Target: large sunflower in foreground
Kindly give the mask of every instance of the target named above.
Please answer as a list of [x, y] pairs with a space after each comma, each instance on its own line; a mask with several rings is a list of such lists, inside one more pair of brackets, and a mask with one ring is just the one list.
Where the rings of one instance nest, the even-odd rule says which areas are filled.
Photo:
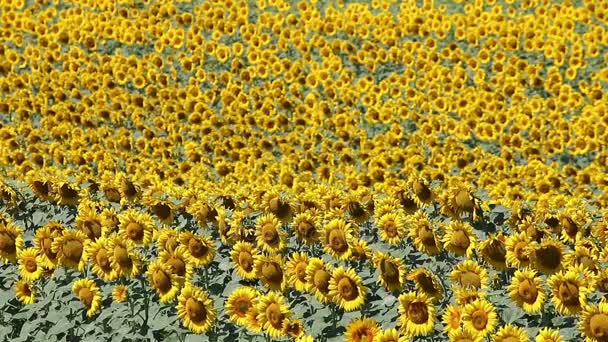
[[381, 252], [376, 252], [373, 258], [374, 263], [379, 272], [378, 282], [388, 291], [394, 292], [402, 289], [405, 284], [406, 272], [406, 268], [401, 260]]
[[256, 271], [254, 267], [254, 262], [257, 257], [259, 253], [255, 247], [251, 243], [247, 242], [238, 242], [233, 246], [233, 250], [229, 253], [235, 270], [240, 277], [245, 280], [251, 280], [256, 278]]
[[203, 289], [187, 284], [182, 290], [178, 298], [177, 310], [178, 316], [182, 321], [184, 326], [196, 334], [200, 334], [209, 330], [215, 322], [216, 316], [213, 301]]
[[82, 272], [84, 270], [86, 259], [85, 249], [88, 245], [88, 241], [86, 235], [80, 231], [76, 230], [64, 230], [60, 236], [56, 237], [52, 244], [52, 251], [57, 254], [58, 262], [62, 265], [69, 268], [75, 269]]
[[89, 279], [80, 279], [75, 282], [72, 287], [72, 290], [84, 306], [86, 307], [87, 311], [86, 313], [88, 317], [94, 316], [101, 308], [101, 297], [100, 290], [93, 280]]
[[23, 234], [22, 229], [13, 224], [12, 220], [7, 218], [0, 220], [0, 259], [7, 263], [10, 262], [16, 262], [18, 254], [24, 246]]
[[363, 285], [361, 277], [351, 268], [346, 269], [339, 267], [333, 271], [329, 284], [329, 295], [332, 299], [335, 302], [346, 311], [353, 311], [359, 308], [364, 304], [367, 293], [367, 288]]
[[589, 305], [585, 307], [581, 314], [581, 319], [579, 323], [579, 328], [585, 337], [586, 342], [604, 341], [608, 340], [608, 302], [603, 301], [596, 305]]
[[286, 335], [283, 329], [284, 320], [289, 319], [291, 316], [288, 305], [284, 303], [286, 299], [280, 293], [272, 291], [267, 294], [259, 298], [256, 308], [258, 312], [257, 319], [267, 333], [274, 338], [279, 338]]
[[135, 245], [148, 245], [152, 239], [155, 227], [152, 216], [134, 209], [129, 209], [118, 215], [119, 223], [119, 234], [123, 239], [131, 241]]
[[586, 273], [581, 267], [575, 267], [565, 272], [561, 271], [554, 274], [548, 279], [548, 284], [552, 291], [552, 301], [557, 312], [564, 315], [575, 315], [582, 311], [587, 303], [587, 296], [594, 291], [594, 285], [595, 279], [590, 273]]
[[424, 294], [412, 292], [409, 292], [399, 295], [399, 313], [400, 315], [399, 320], [402, 332], [407, 336], [411, 337], [422, 336], [426, 336], [432, 332], [436, 320], [435, 313], [435, 309], [431, 300], [431, 299]]
[[42, 270], [43, 266], [38, 255], [38, 251], [35, 247], [31, 247], [21, 251], [18, 257], [19, 269], [21, 277], [28, 282], [32, 282], [36, 280], [42, 276]]
[[340, 218], [334, 218], [326, 224], [321, 234], [321, 239], [323, 246], [325, 252], [340, 260], [345, 260], [349, 258], [352, 252], [349, 242], [352, 240], [352, 229], [351, 224]]
[[170, 267], [159, 259], [157, 259], [148, 265], [147, 277], [151, 287], [154, 288], [160, 299], [160, 303], [166, 303], [175, 298], [179, 290], [179, 283], [176, 274], [172, 273]]
[[262, 255], [264, 254], [258, 256], [254, 261], [254, 267], [258, 278], [262, 283], [266, 287], [270, 290], [279, 291], [284, 290], [287, 284], [287, 278], [285, 272], [285, 265], [281, 254], [273, 255]]
[[247, 286], [241, 286], [232, 292], [227, 299], [224, 305], [230, 320], [235, 323], [244, 326], [248, 325], [248, 315], [258, 302], [258, 299], [261, 295], [257, 289]]
[[493, 332], [498, 322], [498, 318], [495, 307], [491, 303], [484, 299], [478, 299], [464, 306], [463, 325], [464, 330], [474, 335], [487, 336]]
[[542, 279], [536, 276], [536, 272], [527, 268], [526, 270], [517, 270], [514, 275], [511, 283], [509, 287], [509, 293], [512, 300], [527, 313], [536, 313], [540, 311], [544, 303], [545, 293]]
[[346, 328], [345, 335], [345, 341], [352, 342], [366, 342], [373, 341], [380, 332], [380, 326], [376, 321], [371, 318], [364, 317], [351, 321]]
[[117, 275], [116, 271], [112, 267], [111, 263], [110, 258], [111, 253], [107, 246], [107, 238], [102, 237], [90, 243], [85, 250], [86, 257], [92, 265], [92, 270], [94, 274], [106, 281], [108, 281], [116, 279]]
[[209, 237], [193, 233], [189, 231], [185, 231], [179, 234], [179, 242], [186, 247], [186, 254], [195, 266], [204, 266], [210, 264], [216, 253], [215, 241]]

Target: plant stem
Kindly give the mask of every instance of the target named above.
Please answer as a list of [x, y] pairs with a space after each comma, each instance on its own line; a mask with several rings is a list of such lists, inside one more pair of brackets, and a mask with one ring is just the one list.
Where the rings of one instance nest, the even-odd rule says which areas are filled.
[[146, 287], [143, 278], [140, 278], [140, 283], [142, 287], [142, 292], [144, 299], [145, 315], [141, 328], [142, 335], [143, 334], [147, 333], [148, 327], [147, 323], [149, 318], [149, 297], [147, 293], [146, 292]]

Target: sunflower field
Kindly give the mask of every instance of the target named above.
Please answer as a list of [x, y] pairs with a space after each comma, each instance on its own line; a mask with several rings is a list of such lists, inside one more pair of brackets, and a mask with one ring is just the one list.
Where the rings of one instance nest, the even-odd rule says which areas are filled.
[[406, 341], [511, 342], [608, 341], [608, 47], [608, 1], [598, 0], [59, 0], [0, 0], [0, 341], [292, 341], [401, 342]]

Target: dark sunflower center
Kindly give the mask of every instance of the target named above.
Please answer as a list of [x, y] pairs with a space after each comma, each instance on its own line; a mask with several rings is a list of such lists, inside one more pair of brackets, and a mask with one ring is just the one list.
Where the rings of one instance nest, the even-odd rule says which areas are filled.
[[102, 230], [102, 226], [100, 222], [98, 220], [94, 219], [88, 219], [90, 220], [86, 220], [83, 224], [83, 231], [87, 236], [90, 240], [95, 240], [101, 236]]
[[462, 250], [466, 250], [469, 247], [470, 243], [470, 239], [466, 232], [462, 230], [457, 230], [452, 234], [451, 245], [455, 247]]
[[48, 195], [50, 191], [50, 185], [46, 182], [38, 181], [34, 181], [33, 184], [34, 191], [41, 194], [42, 195]]
[[471, 314], [471, 321], [473, 325], [476, 330], [483, 330], [486, 328], [488, 321], [488, 314], [483, 310], [480, 309], [475, 311]]
[[95, 256], [95, 260], [97, 264], [102, 270], [107, 271], [111, 269], [111, 265], [108, 256], [107, 250], [103, 249], [100, 249]]
[[60, 188], [60, 194], [62, 198], [69, 199], [69, 200], [74, 199], [78, 197], [78, 192], [70, 187], [69, 185], [65, 184]]
[[415, 194], [423, 201], [429, 200], [431, 197], [431, 192], [429, 188], [423, 183], [419, 181], [415, 181], [413, 184], [413, 189]]
[[123, 268], [129, 269], [132, 265], [132, 261], [127, 250], [124, 246], [118, 245], [119, 246], [115, 246], [113, 254], [114, 258], [119, 265]]
[[272, 303], [266, 308], [265, 312], [268, 320], [273, 327], [281, 327], [284, 318], [284, 314], [282, 313], [280, 309], [280, 305], [276, 303]]
[[81, 288], [78, 292], [78, 296], [82, 304], [84, 304], [89, 309], [92, 305], [94, 297], [94, 293], [88, 288], [84, 287], [85, 288]]
[[242, 316], [246, 315], [250, 308], [251, 308], [252, 304], [250, 300], [245, 298], [241, 298], [236, 300], [234, 306], [236, 309], [237, 313], [241, 315]]
[[604, 313], [597, 313], [592, 316], [589, 321], [589, 327], [592, 334], [594, 338], [600, 341], [604, 341], [608, 340], [608, 315]]
[[250, 253], [245, 251], [239, 252], [238, 259], [239, 264], [245, 271], [249, 272], [252, 270], [253, 266], [253, 259]]
[[328, 240], [330, 245], [330, 248], [338, 253], [342, 253], [348, 250], [348, 245], [343, 231], [339, 229], [334, 229], [329, 232], [328, 236]]
[[487, 254], [489, 259], [496, 262], [503, 263], [506, 261], [506, 252], [505, 243], [502, 241], [494, 238], [486, 248], [486, 252]]
[[83, 245], [80, 241], [76, 240], [69, 240], [63, 243], [63, 253], [66, 258], [67, 259], [73, 262], [79, 262], [81, 258], [83, 251]]
[[383, 227], [386, 234], [389, 238], [393, 238], [398, 236], [398, 231], [395, 222], [392, 220], [386, 221]]
[[264, 241], [265, 242], [270, 245], [277, 245], [280, 241], [279, 234], [275, 227], [272, 223], [266, 223], [262, 228], [262, 237]]
[[431, 247], [435, 246], [435, 238], [434, 234], [432, 230], [428, 225], [424, 224], [425, 225], [420, 226], [418, 230], [418, 236], [421, 241], [423, 245]]
[[558, 290], [558, 296], [562, 301], [565, 305], [575, 306], [580, 304], [579, 299], [579, 289], [577, 285], [567, 281], [559, 285]]
[[407, 312], [408, 316], [413, 323], [418, 324], [422, 324], [427, 322], [429, 317], [428, 312], [428, 308], [426, 304], [422, 302], [413, 302], [408, 305]]
[[307, 266], [306, 262], [300, 262], [296, 265], [295, 270], [295, 274], [299, 281], [304, 282], [306, 281], [306, 270]]
[[568, 236], [573, 237], [575, 237], [579, 230], [577, 225], [571, 218], [567, 217], [566, 217], [562, 219], [562, 226]]
[[425, 273], [421, 273], [417, 278], [418, 283], [422, 290], [427, 293], [432, 294], [436, 293], [438, 291], [435, 287], [433, 280], [430, 276]]
[[524, 241], [519, 241], [514, 247], [514, 252], [516, 256], [517, 259], [521, 261], [529, 261], [529, 256], [525, 254], [527, 246], [528, 248], [528, 243]]
[[298, 230], [304, 238], [309, 239], [315, 236], [316, 230], [314, 226], [310, 223], [306, 221], [303, 221], [298, 224]]
[[342, 277], [344, 278], [340, 279], [337, 285], [338, 292], [339, 292], [341, 297], [348, 301], [356, 299], [359, 293], [356, 283], [351, 279], [347, 277]]
[[365, 211], [361, 204], [357, 202], [349, 202], [347, 206], [348, 213], [354, 218], [360, 218], [364, 216], [365, 216]]
[[399, 282], [399, 270], [397, 265], [391, 261], [389, 260], [382, 260], [380, 264], [380, 269], [382, 276], [387, 283], [390, 284], [398, 284]]
[[5, 232], [0, 232], [0, 251], [1, 251], [6, 254], [14, 254], [16, 251], [15, 238], [11, 235]]
[[179, 276], [184, 276], [186, 272], [186, 266], [185, 262], [181, 259], [177, 257], [172, 257], [167, 260], [167, 263], [171, 268], [174, 273]]
[[24, 266], [27, 271], [31, 273], [31, 272], [35, 272], [37, 269], [37, 264], [35, 260], [30, 258], [29, 258], [24, 261]]
[[316, 271], [313, 276], [313, 282], [316, 288], [323, 293], [327, 293], [328, 291], [330, 277], [329, 273], [324, 270], [321, 269]]
[[474, 208], [475, 205], [473, 200], [468, 191], [464, 190], [460, 190], [455, 196], [455, 202], [459, 209], [460, 209], [467, 212], [473, 212]]
[[165, 249], [169, 251], [173, 251], [177, 248], [178, 244], [178, 243], [174, 237], [169, 237], [166, 241], [164, 245]]
[[154, 272], [152, 276], [152, 280], [154, 287], [158, 289], [161, 293], [167, 293], [171, 288], [172, 287], [171, 280], [170, 276], [160, 269], [159, 269]]
[[191, 238], [188, 243], [188, 247], [190, 252], [194, 257], [199, 258], [204, 256], [208, 253], [209, 249], [208, 247], [199, 240], [194, 238]]
[[518, 289], [518, 293], [522, 300], [530, 305], [536, 301], [538, 294], [538, 290], [534, 282], [529, 279], [525, 279], [519, 283]]
[[207, 311], [205, 305], [201, 302], [193, 298], [188, 298], [186, 301], [185, 309], [191, 321], [197, 324], [201, 324], [206, 320], [207, 316]]
[[157, 215], [159, 219], [164, 220], [168, 219], [171, 215], [171, 209], [169, 205], [162, 203], [154, 205], [153, 209], [155, 214]]
[[269, 263], [265, 263], [262, 267], [262, 274], [268, 281], [269, 282], [275, 284], [279, 284], [282, 282], [283, 278], [283, 273], [280, 267], [277, 263], [271, 262]]
[[537, 252], [537, 260], [541, 266], [547, 269], [552, 270], [556, 270], [560, 265], [562, 260], [562, 256], [561, 252], [558, 247], [552, 245], [548, 245], [539, 248]]
[[269, 201], [269, 210], [278, 217], [278, 218], [283, 219], [289, 216], [291, 211], [289, 204], [284, 202], [277, 198], [274, 198]]
[[470, 271], [465, 271], [460, 274], [459, 280], [462, 287], [467, 287], [480, 288], [481, 286], [481, 279], [480, 275], [474, 272]]

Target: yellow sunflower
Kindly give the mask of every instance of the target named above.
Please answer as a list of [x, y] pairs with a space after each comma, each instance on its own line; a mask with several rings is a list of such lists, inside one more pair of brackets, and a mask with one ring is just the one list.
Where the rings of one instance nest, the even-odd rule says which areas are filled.
[[161, 251], [167, 250], [172, 251], [176, 249], [179, 244], [179, 232], [172, 228], [164, 228], [159, 230], [153, 235], [153, 239], [155, 239], [157, 243], [158, 250]]
[[[45, 267], [50, 268], [55, 268], [57, 263], [57, 254], [52, 251], [52, 245], [53, 241], [56, 237], [60, 235], [60, 232], [52, 229], [52, 225], [56, 222], [51, 222], [36, 230], [34, 238], [34, 245], [40, 250], [39, 255], [41, 264]], [[59, 222], [55, 224], [60, 225]]]
[[174, 251], [165, 250], [160, 253], [158, 259], [162, 261], [162, 263], [168, 265], [172, 273], [175, 274], [180, 285], [181, 286], [191, 281], [194, 273], [194, 266], [190, 258], [188, 258], [186, 248], [183, 246], [178, 246]]
[[466, 305], [463, 310], [464, 314], [462, 319], [463, 321], [463, 329], [471, 334], [485, 337], [494, 331], [495, 328], [498, 321], [496, 310], [493, 304], [484, 299], [478, 299]]
[[174, 219], [175, 211], [175, 205], [170, 200], [166, 199], [157, 198], [154, 194], [150, 195], [146, 193], [141, 201], [149, 208], [150, 212], [154, 214], [158, 219], [162, 223], [168, 226], [170, 226]]
[[131, 242], [136, 245], [148, 245], [151, 241], [155, 228], [153, 219], [150, 215], [134, 209], [128, 209], [118, 215], [119, 222], [119, 233], [120, 237]]
[[547, 237], [542, 240], [540, 244], [533, 244], [531, 250], [531, 258], [534, 263], [534, 267], [539, 271], [549, 275], [553, 274], [559, 271], [564, 267], [563, 263], [565, 256], [565, 245], [554, 237]]
[[[249, 331], [257, 333], [262, 331], [262, 325], [258, 318], [259, 314], [258, 305], [257, 302], [255, 306], [250, 308], [247, 314], [247, 317], [245, 326]], [[258, 302], [259, 304], [259, 299]]]
[[442, 316], [442, 320], [444, 327], [443, 332], [450, 335], [457, 332], [457, 331], [461, 330], [462, 324], [463, 309], [461, 306], [457, 306], [450, 304], [448, 304]]
[[352, 239], [352, 229], [351, 224], [339, 218], [335, 218], [328, 222], [321, 233], [321, 239], [323, 246], [325, 252], [340, 260], [345, 260], [349, 258], [352, 253], [352, 249], [350, 248], [349, 243]]
[[399, 212], [393, 212], [382, 215], [376, 223], [377, 228], [380, 234], [380, 239], [385, 242], [391, 244], [399, 244], [405, 235], [405, 218], [403, 214]]
[[456, 266], [454, 270], [450, 274], [450, 278], [453, 284], [457, 284], [461, 287], [466, 288], [483, 289], [488, 286], [488, 271], [477, 263], [476, 261], [470, 260], [465, 260]]
[[517, 304], [521, 308], [526, 312], [531, 313], [536, 313], [540, 311], [544, 303], [545, 293], [542, 279], [536, 276], [536, 272], [530, 269], [524, 270], [517, 270], [514, 275], [511, 283], [509, 287], [509, 292], [510, 296]]
[[146, 275], [151, 287], [154, 288], [160, 299], [160, 303], [167, 303], [176, 297], [179, 291], [180, 286], [176, 274], [173, 273], [170, 267], [159, 259], [157, 259], [148, 265], [148, 269]]
[[351, 259], [358, 260], [373, 260], [373, 251], [368, 245], [367, 241], [360, 239], [352, 239], [351, 244], [352, 252]]
[[72, 291], [86, 308], [87, 312], [86, 313], [88, 317], [94, 316], [101, 308], [101, 297], [100, 290], [93, 280], [89, 279], [80, 279], [75, 282], [72, 287]]
[[515, 326], [510, 324], [506, 324], [508, 325], [501, 326], [498, 330], [492, 337], [492, 342], [500, 342], [521, 341], [529, 341], [529, 336], [524, 328]]
[[505, 242], [506, 254], [506, 262], [509, 267], [524, 268], [530, 265], [531, 263], [530, 255], [531, 251], [532, 240], [526, 232], [516, 232], [508, 237]]
[[430, 186], [430, 182], [424, 177], [419, 173], [413, 173], [409, 178], [407, 184], [408, 189], [412, 190], [414, 196], [412, 196], [418, 207], [421, 208], [430, 203], [434, 200], [435, 196]]
[[405, 278], [410, 281], [414, 281], [417, 291], [425, 294], [435, 302], [443, 297], [444, 290], [442, 285], [437, 275], [436, 275], [429, 270], [424, 268], [419, 268], [411, 271]]
[[375, 265], [379, 272], [379, 276], [378, 281], [384, 288], [391, 292], [393, 292], [401, 290], [405, 284], [406, 272], [405, 266], [401, 260], [381, 252], [376, 252], [373, 258], [374, 265]]
[[230, 320], [235, 323], [246, 327], [248, 323], [248, 313], [257, 305], [259, 297], [261, 296], [260, 292], [254, 288], [247, 286], [241, 286], [232, 292], [227, 299], [224, 305]]
[[279, 338], [286, 335], [283, 329], [283, 324], [285, 320], [290, 318], [292, 315], [287, 304], [285, 304], [285, 298], [278, 292], [272, 291], [260, 297], [256, 307], [258, 313], [257, 318], [263, 329], [273, 338]]
[[79, 205], [78, 214], [76, 218], [76, 225], [77, 229], [83, 232], [91, 241], [95, 241], [102, 236], [107, 235], [107, 229], [108, 225], [104, 216], [96, 212], [95, 209], [85, 206]]
[[320, 216], [318, 210], [314, 209], [309, 209], [309, 210], [299, 213], [295, 216], [292, 225], [298, 239], [303, 242], [307, 245], [311, 245], [318, 241], [319, 241], [321, 222]]
[[441, 197], [440, 201], [442, 205], [441, 207], [442, 213], [457, 219], [461, 218], [463, 214], [467, 214], [472, 220], [477, 220], [477, 219], [481, 213], [481, 209], [477, 199], [473, 194], [473, 189], [468, 185], [454, 180], [452, 183]]
[[294, 211], [286, 195], [277, 189], [272, 189], [265, 193], [262, 199], [262, 206], [265, 212], [273, 214], [282, 222], [286, 223], [291, 221]]
[[13, 263], [17, 261], [17, 256], [24, 246], [23, 234], [22, 229], [13, 224], [12, 219], [5, 217], [0, 220], [0, 260], [2, 260], [6, 263], [12, 262]]
[[304, 334], [304, 327], [301, 320], [285, 319], [283, 322], [283, 333], [295, 339], [297, 339], [303, 336]]
[[380, 326], [376, 321], [371, 318], [362, 317], [362, 318], [356, 319], [350, 322], [346, 328], [345, 335], [345, 341], [354, 342], [363, 342], [374, 341], [375, 337], [379, 334], [380, 330]]
[[458, 256], [466, 256], [470, 258], [473, 256], [476, 247], [477, 239], [470, 224], [455, 220], [449, 222], [445, 227], [445, 234], [441, 239], [444, 248]]
[[348, 214], [350, 220], [356, 224], [360, 224], [366, 222], [369, 217], [369, 214], [365, 205], [362, 200], [363, 198], [370, 197], [359, 191], [355, 191], [348, 194], [344, 200], [342, 205], [342, 209]]
[[201, 334], [209, 330], [215, 322], [216, 314], [213, 301], [203, 289], [188, 284], [182, 289], [178, 299], [177, 310], [178, 316], [182, 321], [184, 326], [196, 334]]
[[439, 253], [443, 247], [433, 227], [433, 225], [425, 212], [420, 211], [409, 217], [409, 223], [408, 221], [409, 231], [409, 236], [414, 240], [414, 245], [418, 251], [422, 252], [428, 255], [435, 255]]
[[35, 247], [31, 247], [26, 249], [21, 250], [18, 256], [19, 269], [21, 278], [29, 282], [32, 282], [40, 278], [42, 274], [43, 267], [38, 256], [38, 251]]
[[108, 238], [106, 247], [109, 253], [109, 258], [111, 266], [116, 275], [122, 277], [136, 277], [141, 271], [141, 265], [142, 263], [139, 256], [135, 251], [131, 240], [124, 240], [119, 235], [114, 234], [108, 237]]
[[557, 312], [563, 315], [575, 315], [582, 311], [587, 303], [587, 296], [594, 291], [594, 277], [589, 274], [585, 273], [583, 269], [578, 267], [574, 267], [565, 272], [560, 271], [552, 275], [548, 280], [548, 284], [552, 291], [553, 295], [551, 299], [555, 306]]
[[563, 337], [559, 334], [559, 330], [545, 327], [540, 330], [537, 335], [535, 339], [535, 342], [565, 342]]
[[89, 242], [85, 234], [77, 230], [64, 230], [60, 236], [56, 237], [52, 244], [52, 251], [57, 254], [58, 262], [62, 265], [69, 268], [75, 269], [82, 272], [84, 269], [86, 262], [86, 253], [84, 252]]
[[461, 287], [453, 286], [453, 290], [455, 301], [458, 305], [464, 306], [476, 300], [486, 298], [486, 292], [472, 287], [467, 287], [465, 288]]
[[36, 294], [36, 290], [31, 283], [24, 280], [20, 280], [15, 283], [16, 298], [22, 303], [25, 304], [32, 304], [35, 302]]
[[307, 291], [309, 287], [309, 284], [306, 279], [306, 269], [308, 265], [310, 257], [306, 253], [302, 252], [293, 252], [286, 265], [286, 274], [290, 285], [298, 291], [303, 292]]
[[332, 299], [336, 303], [347, 312], [356, 310], [364, 304], [368, 289], [362, 284], [362, 278], [351, 268], [346, 269], [339, 267], [333, 270], [329, 283], [329, 295]]
[[377, 335], [374, 337], [373, 342], [399, 342], [403, 341], [404, 342], [407, 340], [405, 336], [400, 336], [398, 330], [394, 328], [390, 328], [392, 329], [388, 329], [380, 331], [379, 331]]
[[581, 313], [581, 318], [579, 322], [579, 329], [585, 337], [586, 342], [605, 341], [608, 337], [608, 302], [603, 301], [596, 305], [587, 305]]
[[[448, 334], [449, 340], [451, 342], [480, 342], [484, 341], [484, 337], [480, 335], [476, 335], [464, 330], [465, 329], [458, 329]], [[516, 341], [519, 342], [521, 341]]]
[[256, 276], [262, 283], [266, 287], [270, 290], [279, 291], [283, 291], [287, 285], [287, 281], [285, 273], [285, 267], [282, 255], [279, 254], [275, 255], [266, 255], [262, 254], [257, 256], [254, 262], [254, 267], [256, 271]]
[[86, 257], [92, 264], [92, 270], [94, 274], [106, 281], [110, 281], [116, 279], [117, 275], [116, 271], [112, 267], [110, 259], [111, 253], [107, 246], [108, 245], [107, 238], [102, 237], [97, 240], [90, 243], [85, 249]]
[[230, 253], [231, 259], [235, 269], [237, 273], [242, 279], [247, 280], [251, 280], [256, 278], [256, 271], [254, 267], [254, 262], [257, 257], [259, 253], [255, 247], [251, 243], [245, 242], [237, 242], [233, 247], [233, 249]]
[[402, 332], [408, 337], [425, 336], [432, 332], [436, 321], [435, 313], [435, 309], [431, 299], [424, 294], [412, 292], [408, 292], [400, 295], [399, 298], [399, 320]]
[[212, 262], [216, 252], [214, 240], [209, 237], [196, 234], [189, 231], [180, 232], [179, 239], [180, 244], [187, 247], [186, 254], [195, 266], [205, 266]]
[[123, 302], [127, 300], [128, 296], [128, 288], [124, 285], [116, 285], [113, 289], [112, 293], [112, 297], [114, 301], [119, 302]]
[[315, 257], [310, 259], [309, 263], [306, 270], [306, 277], [307, 281], [310, 285], [309, 290], [319, 301], [323, 303], [327, 303], [330, 299], [329, 290], [329, 285], [331, 277], [330, 266], [325, 264], [323, 260]]
[[497, 270], [503, 270], [507, 268], [506, 249], [506, 237], [501, 233], [496, 234], [491, 234], [487, 239], [482, 241], [478, 244], [477, 249], [480, 253], [484, 260]]
[[55, 194], [54, 199], [61, 204], [73, 206], [77, 206], [81, 198], [80, 189], [76, 184], [70, 184], [64, 181], [59, 181], [53, 184], [54, 187], [53, 192]]
[[33, 192], [40, 200], [49, 202], [54, 200], [54, 188], [53, 183], [55, 177], [51, 175], [45, 174], [40, 174], [39, 172], [31, 171], [26, 174], [26, 181], [29, 187]]
[[287, 235], [281, 227], [281, 222], [277, 217], [272, 214], [266, 214], [257, 219], [256, 226], [256, 241], [258, 246], [262, 251], [270, 253], [279, 253], [286, 248], [286, 244]]
[[[599, 271], [598, 254], [597, 252], [589, 248], [582, 246], [576, 245], [574, 249], [566, 253], [564, 257], [564, 261], [565, 265], [570, 266], [581, 266], [586, 269], [596, 274]], [[581, 239], [576, 242], [583, 240]]]

